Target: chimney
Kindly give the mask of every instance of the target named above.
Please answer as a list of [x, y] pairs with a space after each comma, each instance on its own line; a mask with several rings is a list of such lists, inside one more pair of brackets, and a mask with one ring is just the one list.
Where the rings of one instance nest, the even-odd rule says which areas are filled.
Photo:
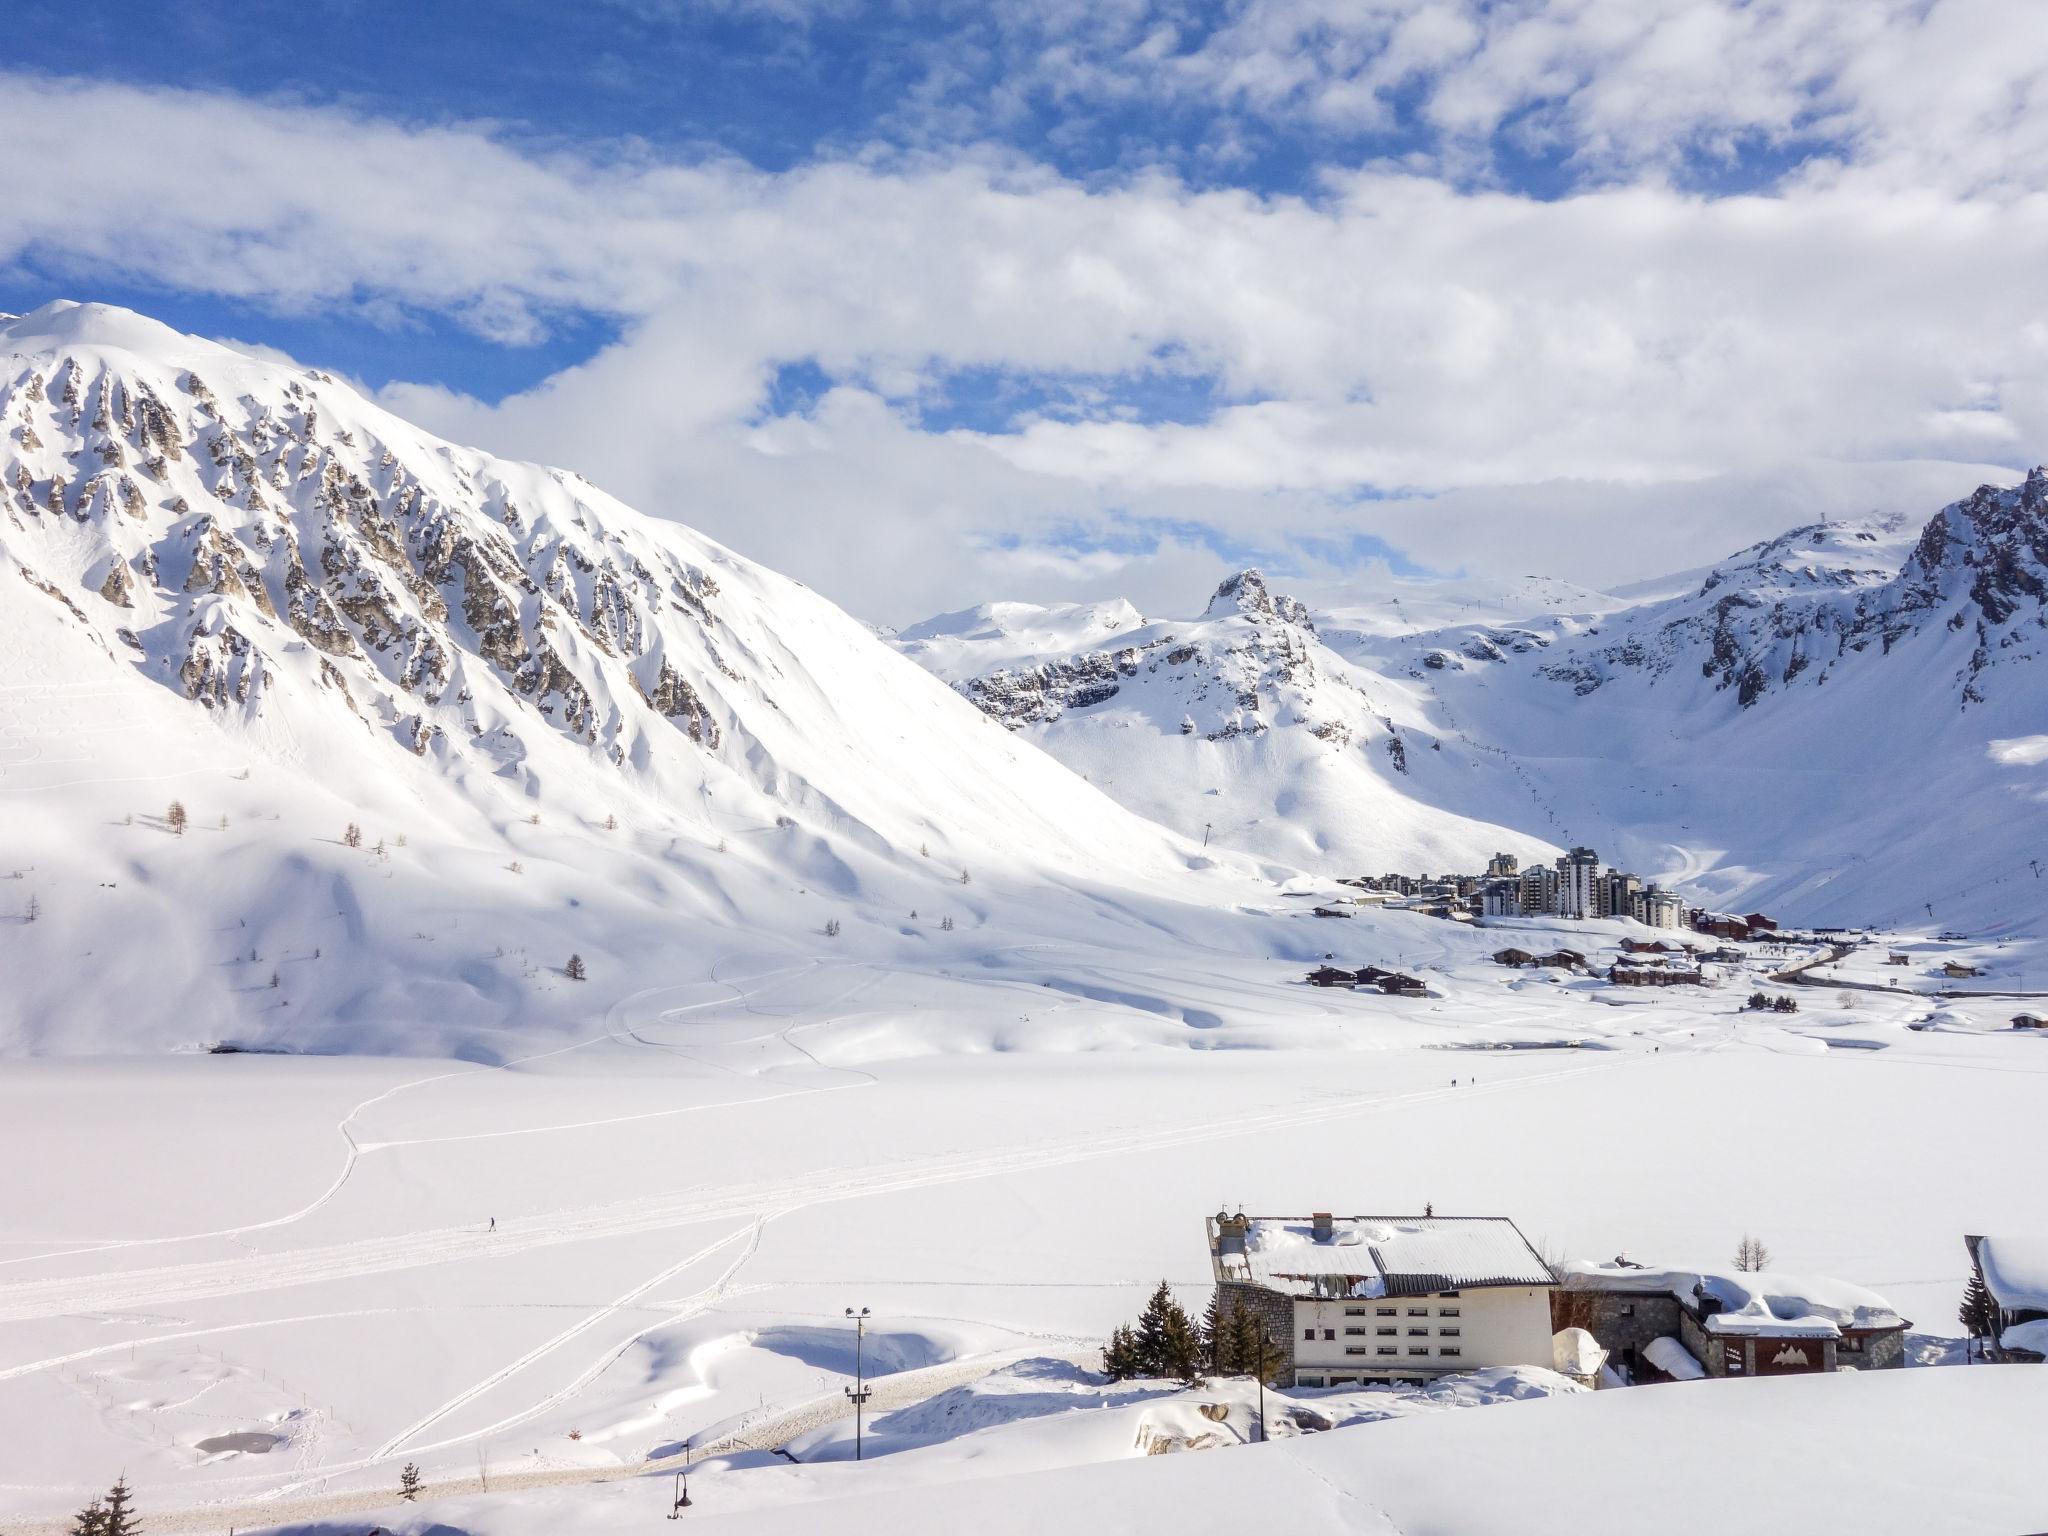
[[1217, 1252], [1221, 1255], [1242, 1255], [1245, 1251], [1248, 1222], [1241, 1213], [1235, 1218], [1220, 1210], [1216, 1218], [1217, 1240]]
[[1312, 1216], [1312, 1234], [1315, 1241], [1321, 1243], [1331, 1242], [1333, 1236], [1333, 1221], [1332, 1214], [1328, 1212], [1315, 1212]]

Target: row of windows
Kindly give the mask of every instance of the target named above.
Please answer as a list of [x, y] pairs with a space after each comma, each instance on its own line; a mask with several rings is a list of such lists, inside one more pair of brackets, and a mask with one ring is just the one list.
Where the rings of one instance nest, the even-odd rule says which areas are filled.
[[[1371, 1352], [1380, 1357], [1399, 1355], [1399, 1345], [1379, 1345], [1372, 1347]], [[1407, 1352], [1410, 1357], [1427, 1357], [1432, 1353], [1428, 1345], [1410, 1345]], [[1461, 1346], [1440, 1346], [1436, 1352], [1439, 1357], [1461, 1357]], [[1346, 1355], [1362, 1356], [1368, 1354], [1368, 1346], [1347, 1346]]]
[[[1398, 1336], [1399, 1330], [1396, 1326], [1384, 1325], [1373, 1329], [1376, 1336], [1384, 1338]], [[1438, 1326], [1437, 1333], [1439, 1337], [1458, 1337], [1461, 1333], [1461, 1326]], [[1430, 1331], [1427, 1326], [1409, 1326], [1407, 1332], [1410, 1337], [1428, 1338]], [[1344, 1330], [1346, 1337], [1363, 1337], [1367, 1330], [1362, 1326], [1347, 1326]], [[1303, 1330], [1304, 1341], [1313, 1342], [1317, 1337], [1317, 1331], [1313, 1326]], [[1334, 1329], [1324, 1328], [1320, 1336], [1325, 1340], [1334, 1340], [1337, 1334]]]
[[[1392, 1306], [1383, 1306], [1373, 1309], [1373, 1315], [1384, 1318], [1400, 1316], [1400, 1309]], [[1428, 1306], [1411, 1306], [1406, 1309], [1409, 1317], [1427, 1317], [1431, 1315]], [[1446, 1306], [1438, 1309], [1437, 1315], [1445, 1317], [1456, 1317], [1460, 1315], [1460, 1308], [1456, 1306]], [[1365, 1317], [1369, 1310], [1362, 1307], [1346, 1307], [1345, 1317]]]

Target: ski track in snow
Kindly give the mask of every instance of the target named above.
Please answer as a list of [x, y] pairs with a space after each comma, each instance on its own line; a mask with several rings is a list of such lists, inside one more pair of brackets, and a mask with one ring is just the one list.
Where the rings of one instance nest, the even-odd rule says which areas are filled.
[[[343, 1164], [330, 1185], [305, 1205], [279, 1216], [226, 1228], [141, 1238], [112, 1239], [1, 1259], [0, 1268], [91, 1253], [239, 1237], [291, 1225], [317, 1212], [335, 1198], [348, 1182], [362, 1156], [381, 1151], [442, 1143], [553, 1133], [649, 1119], [667, 1118], [866, 1084], [843, 1084], [786, 1090], [745, 1099], [729, 1100], [571, 1122], [482, 1132], [364, 1142], [350, 1129], [365, 1112], [404, 1093], [448, 1080], [510, 1070], [600, 1044], [629, 1038], [651, 1048], [668, 1050], [699, 1060], [680, 1049], [644, 1039], [629, 1026], [611, 1029], [582, 1041], [486, 1066], [468, 1066], [439, 1071], [390, 1086], [356, 1104], [335, 1126], [345, 1145]], [[695, 983], [635, 993], [613, 1005], [606, 1020], [609, 1025], [629, 1006], [662, 993], [690, 989]], [[723, 999], [659, 1010], [655, 1021], [723, 1004]], [[809, 965], [785, 967], [740, 980], [772, 980], [814, 969], [821, 961]], [[701, 1063], [738, 1076], [747, 1076], [713, 1062]], [[816, 1063], [816, 1058], [790, 1042], [793, 1049]]]
[[1149, 1152], [1223, 1136], [1244, 1135], [1424, 1103], [1455, 1095], [1490, 1094], [1623, 1068], [1644, 1058], [1620, 1054], [1615, 1059], [1473, 1085], [1436, 1087], [1389, 1095], [1345, 1095], [1329, 1103], [1020, 1147], [974, 1157], [918, 1161], [831, 1174], [807, 1173], [785, 1180], [676, 1193], [510, 1220], [490, 1234], [473, 1228], [429, 1229], [327, 1245], [156, 1268], [0, 1284], [0, 1322], [26, 1321], [91, 1313], [131, 1311], [537, 1249], [798, 1209], [879, 1194], [973, 1180], [1132, 1153]]
[[[1015, 1149], [974, 1158], [895, 1165], [824, 1180], [814, 1176], [703, 1194], [661, 1197], [501, 1224], [496, 1234], [443, 1230], [201, 1264], [0, 1286], [0, 1321], [18, 1321], [224, 1296], [726, 1219], [746, 1222], [585, 1315], [396, 1433], [366, 1457], [305, 1470], [293, 1481], [271, 1487], [232, 1513], [273, 1524], [282, 1514], [279, 1502], [403, 1455], [419, 1456], [481, 1442], [571, 1400], [591, 1385], [638, 1340], [707, 1312], [728, 1294], [770, 1219], [817, 1205], [1269, 1131], [1407, 1107], [1455, 1096], [1494, 1094], [1645, 1064], [1662, 1058], [1626, 1055], [1475, 1085], [1435, 1087], [1388, 1095], [1345, 1095], [1332, 1102]], [[709, 1287], [662, 1308], [663, 1316], [604, 1346], [567, 1384], [488, 1424], [421, 1445], [417, 1437], [744, 1237], [746, 1247]], [[751, 1430], [734, 1431], [735, 1448], [787, 1427], [789, 1435], [831, 1419], [813, 1402], [786, 1406]], [[537, 1476], [534, 1486], [577, 1484], [660, 1469], [653, 1461], [624, 1468], [581, 1468]], [[367, 1492], [322, 1503], [322, 1514], [376, 1508], [389, 1502], [388, 1492]], [[81, 1358], [77, 1352], [0, 1371], [0, 1381], [31, 1374]], [[166, 1515], [175, 1525], [203, 1512], [215, 1527], [231, 1508], [220, 1502]], [[96, 1354], [158, 1340], [138, 1339], [85, 1352]]]

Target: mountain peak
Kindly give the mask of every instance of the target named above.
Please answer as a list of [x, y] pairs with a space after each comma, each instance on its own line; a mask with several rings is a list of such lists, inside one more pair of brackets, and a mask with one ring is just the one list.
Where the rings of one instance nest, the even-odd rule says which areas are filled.
[[1205, 619], [1226, 618], [1238, 614], [1275, 619], [1314, 632], [1307, 608], [1297, 600], [1271, 591], [1262, 572], [1256, 568], [1246, 568], [1226, 577], [1217, 587], [1203, 615]]
[[76, 347], [100, 347], [135, 353], [182, 364], [192, 357], [241, 357], [216, 343], [182, 333], [154, 319], [121, 306], [58, 299], [16, 317], [0, 320], [0, 347], [19, 353], [59, 352]]

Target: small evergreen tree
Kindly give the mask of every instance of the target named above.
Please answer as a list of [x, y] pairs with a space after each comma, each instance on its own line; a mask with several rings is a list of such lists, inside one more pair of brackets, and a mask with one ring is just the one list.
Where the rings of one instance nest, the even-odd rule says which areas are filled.
[[1141, 1374], [1192, 1380], [1200, 1374], [1202, 1350], [1197, 1327], [1172, 1295], [1168, 1283], [1162, 1280], [1141, 1315], [1137, 1327], [1137, 1365]]
[[123, 1476], [118, 1479], [106, 1496], [103, 1531], [104, 1536], [139, 1536], [141, 1528], [132, 1508], [132, 1494]]
[[97, 1497], [76, 1514], [69, 1536], [105, 1536], [106, 1526], [106, 1513], [102, 1500]]
[[841, 930], [839, 919], [834, 918], [827, 921], [824, 927], [824, 934], [829, 937], [837, 937]]
[[1995, 1337], [1999, 1331], [1999, 1316], [1997, 1306], [1979, 1274], [1973, 1273], [1966, 1287], [1959, 1310], [1959, 1318], [1969, 1337], [1987, 1339]]
[[586, 979], [586, 972], [585, 965], [580, 954], [571, 954], [565, 967], [565, 974], [568, 979], [582, 981]]
[[1222, 1291], [1219, 1287], [1213, 1290], [1200, 1324], [1200, 1334], [1205, 1358], [1211, 1371], [1219, 1375], [1235, 1374], [1231, 1319], [1224, 1309]]
[[955, 927], [954, 919], [950, 916], [946, 916], [941, 921], [940, 928], [944, 931], [954, 931]]
[[1260, 1316], [1240, 1300], [1233, 1306], [1230, 1323], [1231, 1338], [1230, 1369], [1233, 1374], [1249, 1374], [1263, 1379], [1270, 1374], [1277, 1355], [1277, 1347]]
[[36, 895], [31, 893], [25, 912], [25, 920], [29, 923], [33, 923], [39, 920], [41, 909], [39, 899]]
[[615, 814], [608, 814], [603, 825], [607, 831], [615, 831], [618, 827], [618, 821]]
[[399, 1478], [399, 1495], [402, 1501], [411, 1502], [416, 1500], [422, 1485], [422, 1478], [416, 1464], [408, 1462], [401, 1472]]
[[360, 848], [362, 841], [362, 833], [358, 824], [352, 822], [347, 824], [341, 839], [344, 846], [351, 848]]
[[167, 809], [165, 820], [168, 828], [176, 835], [182, 835], [187, 827], [189, 819], [186, 809], [180, 801], [173, 800]]
[[1137, 1374], [1137, 1341], [1129, 1325], [1120, 1325], [1112, 1332], [1102, 1352], [1102, 1371], [1112, 1381], [1126, 1380]]

